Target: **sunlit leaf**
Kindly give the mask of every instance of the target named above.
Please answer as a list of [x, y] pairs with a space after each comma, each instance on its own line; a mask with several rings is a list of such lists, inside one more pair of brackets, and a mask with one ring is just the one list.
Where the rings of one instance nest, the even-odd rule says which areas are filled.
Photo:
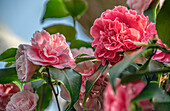
[[46, 5], [46, 9], [42, 19], [42, 23], [44, 20], [44, 19], [49, 18], [60, 18], [64, 17], [69, 16], [69, 13], [65, 7], [64, 2], [63, 4], [63, 0], [49, 0]]
[[79, 63], [85, 61], [97, 59], [93, 56], [88, 56], [90, 57], [76, 57], [75, 59], [75, 63]]
[[9, 49], [8, 49], [1, 54], [0, 57], [0, 61], [8, 62], [12, 63], [15, 62], [15, 57], [17, 49], [18, 48], [11, 48]]
[[74, 18], [77, 17], [81, 16], [86, 10], [87, 8], [87, 4], [86, 0], [63, 0], [64, 4], [65, 4], [66, 8], [69, 12]]
[[61, 70], [54, 68], [50, 67], [49, 69], [50, 75], [51, 73], [52, 79], [53, 79], [63, 84], [69, 93], [71, 100], [71, 102], [69, 108], [66, 110], [70, 110], [79, 98], [80, 89], [82, 80], [82, 78], [80, 74], [71, 69], [65, 69]]
[[74, 27], [65, 25], [52, 25], [54, 26], [50, 26], [45, 28], [44, 29], [51, 34], [55, 34], [58, 33], [62, 34], [66, 37], [66, 41], [71, 42], [73, 41], [73, 43], [76, 39], [76, 31]]
[[156, 22], [156, 26], [159, 38], [160, 38], [163, 43], [165, 43], [169, 48], [170, 46], [170, 41], [169, 43], [170, 39], [170, 13], [169, 15], [170, 9], [170, 0], [165, 0], [164, 4], [161, 9], [157, 16]]

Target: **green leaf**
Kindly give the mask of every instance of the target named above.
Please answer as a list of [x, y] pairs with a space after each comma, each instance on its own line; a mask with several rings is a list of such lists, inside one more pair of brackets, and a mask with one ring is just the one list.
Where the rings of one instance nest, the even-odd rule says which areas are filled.
[[72, 41], [74, 42], [76, 39], [76, 35], [75, 37], [76, 33], [76, 29], [75, 31], [74, 27], [65, 25], [55, 25], [48, 27], [44, 28], [45, 30], [51, 34], [55, 34], [58, 33], [62, 34], [67, 38], [65, 39], [69, 42], [73, 42]]
[[96, 82], [104, 72], [107, 68], [109, 66], [107, 65], [104, 66], [101, 64], [94, 74], [90, 76], [86, 83], [86, 90], [83, 103], [83, 110], [85, 110], [85, 107], [86, 101], [93, 87]]
[[15, 67], [12, 67], [8, 68], [0, 69], [0, 78], [5, 77], [17, 77], [16, 67], [15, 69]]
[[39, 80], [31, 82], [31, 84], [33, 88], [34, 92], [35, 91], [45, 83], [46, 83], [45, 80], [41, 79], [42, 80]]
[[64, 4], [65, 4], [66, 8], [69, 12], [74, 18], [80, 17], [86, 10], [87, 8], [87, 4], [86, 0], [63, 0]]
[[170, 49], [170, 41], [169, 43], [170, 39], [170, 13], [169, 15], [170, 9], [170, 0], [165, 0], [164, 4], [161, 9], [157, 16], [156, 22], [156, 26], [159, 38], [160, 38], [163, 43], [165, 43]]
[[71, 100], [71, 102], [69, 108], [66, 110], [70, 110], [79, 98], [79, 94], [81, 85], [82, 79], [81, 75], [75, 71], [71, 69], [66, 69], [60, 70], [55, 68], [49, 67], [49, 71], [52, 77], [52, 79], [57, 80], [57, 82], [59, 82], [63, 84], [69, 93]]
[[20, 81], [16, 75], [16, 77], [12, 77], [8, 76], [10, 77], [0, 77], [0, 84], [4, 84], [11, 83], [14, 81]]
[[149, 22], [154, 22], [155, 24], [156, 20], [156, 13], [157, 15], [156, 11], [158, 7], [159, 3], [159, 0], [154, 0], [149, 7], [144, 13], [144, 15], [149, 17]]
[[8, 62], [13, 63], [15, 62], [15, 57], [17, 49], [18, 48], [11, 48], [9, 49], [8, 49], [1, 54], [0, 57], [0, 61]]
[[84, 47], [88, 48], [92, 48], [91, 43], [86, 42], [81, 40], [76, 40], [71, 42], [70, 48], [79, 48], [83, 46]]
[[39, 99], [37, 105], [37, 109], [36, 107], [37, 111], [43, 111], [48, 107], [50, 102], [52, 99], [52, 90], [49, 84], [43, 84], [42, 86], [38, 88], [37, 93], [39, 95]]
[[75, 58], [75, 62], [76, 64], [84, 61], [92, 60], [97, 59], [93, 56], [88, 56], [90, 57], [77, 57]]
[[136, 52], [131, 54], [131, 56], [130, 56], [127, 58], [126, 58], [118, 63], [112, 67], [110, 68], [109, 73], [110, 77], [110, 81], [112, 85], [113, 89], [114, 87], [114, 86], [116, 78], [120, 76], [120, 75], [129, 65], [130, 64], [138, 57], [142, 55], [141, 54], [143, 50], [141, 49]]
[[151, 83], [147, 85], [143, 90], [133, 101], [134, 102], [136, 102], [142, 100], [154, 98], [154, 97], [159, 98], [164, 98], [164, 100], [160, 101], [160, 100], [156, 102], [170, 102], [170, 98], [167, 94], [163, 93], [163, 92], [162, 88], [159, 88], [159, 85], [156, 83]]
[[141, 71], [134, 73], [128, 75], [123, 77], [121, 80], [121, 83], [128, 83], [132, 81], [139, 80], [140, 80], [142, 76], [146, 75], [159, 74], [166, 73], [170, 72], [170, 69], [168, 68], [163, 68], [165, 69], [161, 69], [152, 71]]
[[63, 0], [49, 0], [46, 5], [46, 9], [42, 19], [42, 23], [46, 18], [60, 18], [64, 17], [69, 16], [69, 13], [65, 7], [64, 2], [63, 4]]
[[154, 103], [155, 111], [169, 111], [170, 107], [170, 102], [165, 102], [167, 103]]

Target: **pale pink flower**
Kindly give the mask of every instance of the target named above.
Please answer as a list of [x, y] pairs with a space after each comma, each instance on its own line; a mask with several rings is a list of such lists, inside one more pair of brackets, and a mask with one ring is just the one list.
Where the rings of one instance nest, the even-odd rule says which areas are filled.
[[0, 111], [5, 111], [5, 108], [8, 103], [9, 102], [12, 95], [20, 91], [20, 90], [17, 85], [16, 85], [12, 83], [8, 84], [4, 84], [4, 87], [1, 83], [0, 86]]
[[130, 8], [136, 10], [140, 15], [142, 13], [149, 8], [150, 5], [153, 0], [127, 0], [127, 2], [126, 2]]
[[114, 92], [112, 88], [111, 84], [108, 84], [108, 85], [105, 91], [104, 92], [104, 111], [129, 111], [131, 110], [129, 105], [130, 105], [131, 100], [135, 98], [143, 89], [145, 87], [145, 83], [141, 81], [133, 83], [129, 83], [126, 87], [125, 85], [121, 85], [121, 84], [116, 86], [116, 95]]
[[58, 33], [56, 34], [51, 35], [47, 32], [44, 30], [43, 30], [40, 32], [38, 31], [34, 34], [32, 39], [31, 40], [32, 45], [31, 48], [29, 48], [27, 52], [28, 58], [30, 61], [37, 65], [47, 66], [50, 65], [52, 66], [60, 69], [67, 68], [69, 67], [74, 68], [76, 64], [74, 62], [74, 58], [72, 56], [69, 45], [66, 43], [66, 39], [65, 39], [64, 35]]
[[27, 45], [21, 44], [18, 49], [17, 52], [16, 57], [15, 55], [16, 61], [16, 67], [18, 78], [22, 80], [20, 81], [26, 81], [30, 80], [34, 73], [37, 67], [37, 66], [32, 63], [32, 62], [28, 60], [27, 51], [31, 46]]
[[27, 83], [25, 83], [23, 87], [24, 87], [24, 90], [30, 90], [28, 91], [33, 92], [33, 88], [31, 82]]
[[6, 107], [6, 110], [9, 111], [34, 111], [37, 105], [38, 97], [38, 95], [31, 92], [27, 90], [23, 90], [22, 92], [19, 92], [15, 94], [11, 97], [11, 99], [8, 103]]
[[[159, 49], [158, 48], [156, 54], [151, 58], [154, 60], [156, 60], [166, 64], [170, 63], [170, 54], [167, 54], [163, 52]], [[160, 39], [158, 39], [157, 44], [161, 46], [166, 48], [166, 49], [170, 51], [170, 50], [166, 45], [162, 43]]]
[[134, 41], [140, 42], [147, 38], [148, 39], [149, 38], [151, 34], [146, 30], [148, 26], [154, 24], [152, 23], [148, 23], [148, 17], [145, 17], [142, 13], [141, 15], [137, 15], [137, 12], [133, 10], [129, 10], [125, 7], [121, 6], [117, 6], [119, 7], [116, 7], [112, 10], [108, 10], [105, 12], [103, 12], [100, 18], [96, 19], [92, 27], [90, 32], [92, 36], [94, 39], [91, 46], [96, 47], [95, 54], [94, 54], [97, 59], [102, 60], [103, 64], [107, 63], [105, 62], [107, 61], [111, 63], [111, 65], [113, 65], [122, 59], [123, 57], [120, 56], [121, 53], [125, 51], [133, 50], [139, 47], [134, 44]]
[[[85, 107], [85, 110], [101, 111], [103, 108], [103, 92], [108, 82], [107, 71], [107, 69], [104, 73], [98, 80], [95, 84], [88, 98], [87, 99]], [[98, 61], [94, 63], [91, 61], [86, 61], [84, 62], [78, 63], [75, 69], [74, 67], [74, 70], [78, 72], [82, 75], [82, 82], [80, 92], [79, 99], [74, 106], [74, 108], [78, 111], [82, 111], [83, 105], [82, 107], [85, 94], [85, 90], [86, 82], [89, 78], [97, 69], [101, 63], [102, 62]], [[80, 54], [86, 52], [86, 54], [93, 55], [92, 49], [88, 48], [80, 48], [79, 50], [77, 49], [72, 50], [73, 56], [75, 57]], [[69, 93], [68, 93], [66, 89], [62, 84], [61, 86], [61, 97], [68, 101], [70, 101]]]
[[93, 49], [91, 48], [81, 47], [80, 49], [76, 49], [75, 47], [75, 49], [71, 49], [71, 51], [73, 55], [73, 57], [75, 57], [81, 54], [86, 53], [84, 54], [94, 55]]

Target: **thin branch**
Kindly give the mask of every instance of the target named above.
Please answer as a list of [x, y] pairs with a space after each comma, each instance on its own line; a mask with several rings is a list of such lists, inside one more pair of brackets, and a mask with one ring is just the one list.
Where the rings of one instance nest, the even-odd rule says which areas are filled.
[[57, 98], [58, 95], [55, 90], [51, 81], [51, 77], [49, 71], [49, 69], [47, 67], [46, 69], [49, 79], [49, 83], [55, 96], [57, 104], [59, 111], [61, 111], [59, 104], [58, 97]]

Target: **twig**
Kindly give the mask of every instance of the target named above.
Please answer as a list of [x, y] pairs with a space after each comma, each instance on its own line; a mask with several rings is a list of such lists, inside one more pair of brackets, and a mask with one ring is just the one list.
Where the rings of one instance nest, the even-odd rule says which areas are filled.
[[51, 77], [49, 71], [49, 69], [47, 67], [46, 70], [49, 78], [49, 82], [51, 87], [56, 99], [57, 104], [59, 111], [61, 111], [59, 104], [58, 97], [57, 98], [58, 95], [55, 91], [55, 90], [51, 81]]

